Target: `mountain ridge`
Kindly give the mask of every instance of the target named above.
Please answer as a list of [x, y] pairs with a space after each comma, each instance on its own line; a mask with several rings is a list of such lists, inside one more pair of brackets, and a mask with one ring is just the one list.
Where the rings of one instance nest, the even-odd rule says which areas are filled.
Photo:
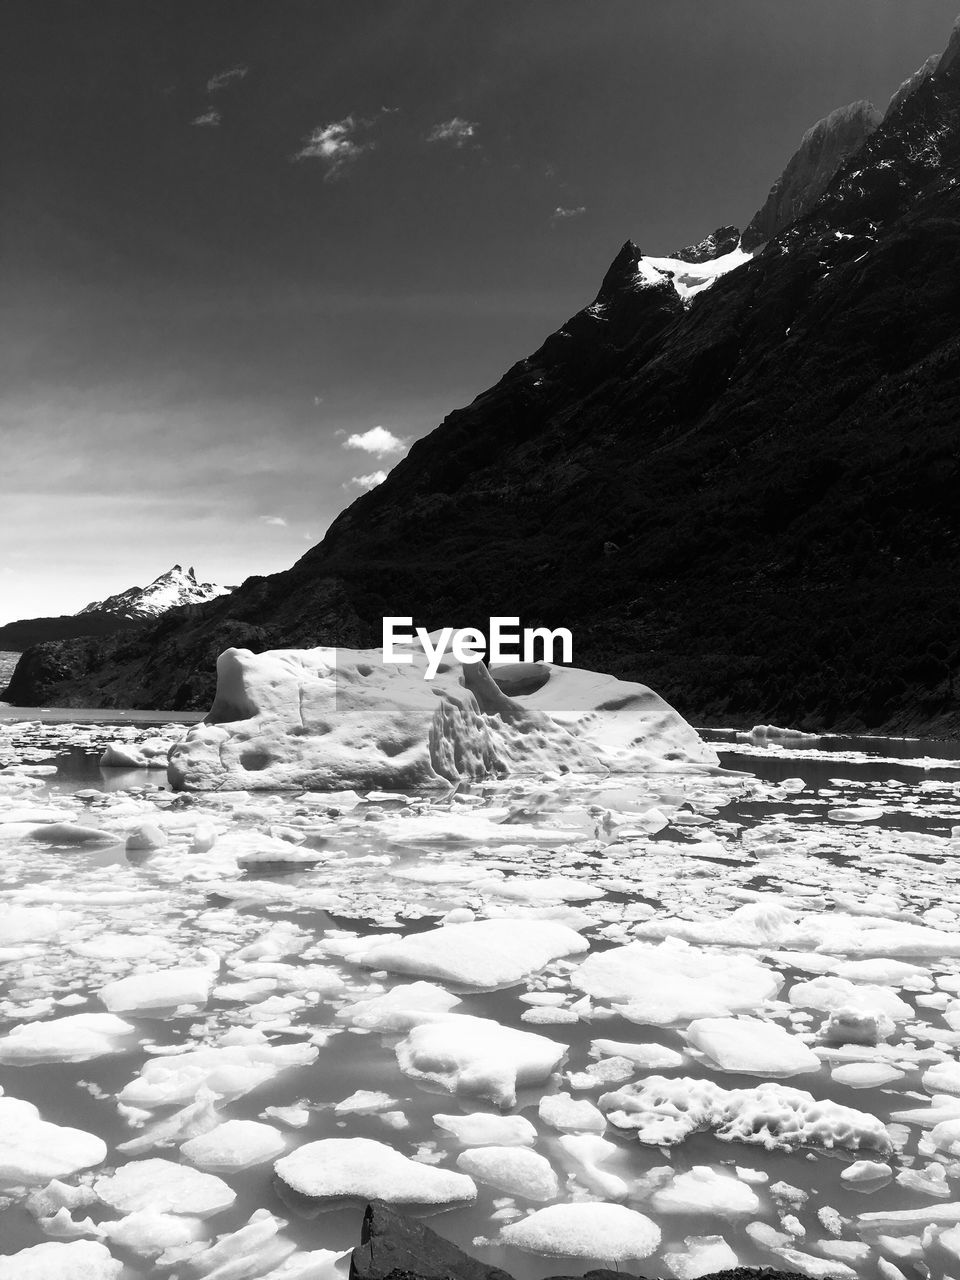
[[232, 644], [254, 648], [318, 644], [375, 645], [382, 615], [408, 614], [427, 627], [475, 625], [493, 613], [574, 630], [574, 662], [647, 683], [700, 724], [775, 718], [809, 727], [957, 732], [960, 716], [954, 686], [960, 606], [943, 587], [960, 568], [956, 407], [960, 399], [960, 287], [948, 267], [960, 249], [960, 65], [942, 60], [845, 159], [804, 213], [697, 296], [682, 298], [674, 281], [628, 241], [608, 271], [597, 297], [491, 388], [415, 444], [382, 484], [341, 512], [320, 544], [282, 574], [248, 580], [236, 593], [131, 637], [42, 647], [23, 658], [11, 685], [28, 694], [183, 708], [209, 703], [216, 652]]

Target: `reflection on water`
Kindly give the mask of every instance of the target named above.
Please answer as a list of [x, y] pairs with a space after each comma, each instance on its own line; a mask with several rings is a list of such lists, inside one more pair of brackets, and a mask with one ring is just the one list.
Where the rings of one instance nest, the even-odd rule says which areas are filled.
[[[960, 1164], [917, 1122], [890, 1121], [895, 1112], [929, 1106], [925, 1071], [956, 1059], [954, 1002], [960, 981], [960, 922], [955, 830], [960, 822], [960, 745], [922, 741], [829, 739], [777, 751], [711, 731], [728, 772], [599, 779], [559, 778], [462, 788], [454, 798], [414, 795], [331, 800], [285, 794], [173, 796], [160, 769], [101, 770], [98, 754], [112, 731], [70, 723], [62, 728], [7, 728], [0, 745], [0, 920], [41, 906], [58, 915], [46, 935], [0, 943], [2, 1033], [17, 1026], [101, 1008], [96, 991], [135, 970], [215, 963], [218, 983], [207, 1003], [171, 1011], [123, 1013], [136, 1029], [129, 1049], [83, 1061], [8, 1062], [0, 1071], [6, 1093], [35, 1103], [45, 1120], [95, 1133], [108, 1145], [107, 1168], [124, 1162], [119, 1146], [177, 1107], [138, 1114], [116, 1098], [147, 1062], [219, 1042], [231, 1028], [260, 1028], [272, 1044], [317, 1044], [316, 1062], [284, 1071], [221, 1107], [228, 1118], [267, 1119], [285, 1133], [288, 1149], [324, 1137], [369, 1136], [426, 1162], [454, 1170], [461, 1146], [432, 1120], [436, 1113], [493, 1110], [491, 1102], [404, 1074], [394, 1051], [404, 1032], [362, 1029], [336, 1017], [346, 1006], [427, 974], [390, 975], [350, 961], [343, 937], [432, 930], [451, 911], [534, 920], [550, 917], [575, 925], [597, 953], [642, 937], [690, 936], [721, 972], [732, 953], [751, 954], [784, 979], [779, 996], [753, 1012], [819, 1050], [822, 1067], [778, 1082], [891, 1123], [890, 1178], [859, 1191], [840, 1177], [855, 1159], [877, 1155], [815, 1145], [791, 1151], [721, 1141], [702, 1129], [671, 1147], [646, 1146], [609, 1123], [603, 1137], [624, 1154], [632, 1188], [626, 1204], [657, 1219], [664, 1237], [657, 1255], [626, 1267], [653, 1277], [672, 1275], [664, 1256], [687, 1250], [686, 1237], [722, 1236], [742, 1264], [784, 1264], [793, 1248], [824, 1265], [840, 1260], [871, 1280], [896, 1253], [869, 1234], [859, 1214], [943, 1203], [897, 1175], [938, 1165], [952, 1200], [960, 1201]], [[656, 1074], [714, 1082], [725, 1090], [754, 1090], [768, 1076], [726, 1072], [686, 1041], [687, 1018], [652, 1023], [625, 1016], [623, 1001], [584, 997], [575, 981], [580, 956], [552, 960], [527, 981], [496, 991], [441, 981], [461, 1002], [454, 1010], [559, 1041], [568, 1049], [563, 1072], [584, 1072], [595, 1039], [662, 1045], [682, 1055], [681, 1067], [632, 1073], [632, 1083]], [[917, 973], [882, 975], [860, 988], [893, 990], [911, 1011], [877, 1044], [834, 1050], [821, 1037], [830, 1013], [786, 999], [796, 985], [869, 957], [907, 962]], [[348, 1202], [309, 1218], [282, 1202], [268, 1163], [225, 1176], [238, 1200], [208, 1223], [211, 1234], [237, 1229], [262, 1207], [287, 1220], [283, 1235], [302, 1249], [346, 1249], [357, 1241], [362, 1204]], [[524, 1280], [605, 1265], [604, 1258], [543, 1258], [484, 1241], [538, 1204], [479, 1184], [477, 1203], [431, 1216], [441, 1234]], [[753, 1186], [761, 1206], [748, 1214], [693, 1207], [657, 1215], [650, 1202], [663, 1181], [705, 1165]], [[578, 1088], [563, 1077], [521, 1086], [515, 1109], [537, 1126], [537, 1147], [560, 1175], [561, 1201], [601, 1198], [565, 1153], [560, 1134], [537, 1116], [541, 1097], [562, 1089], [597, 1103], [608, 1087]], [[48, 1238], [14, 1187], [0, 1213], [0, 1248], [6, 1254]], [[103, 845], [50, 845], [32, 834], [30, 813], [41, 810], [110, 835]], [[845, 1059], [892, 1062], [902, 1074], [892, 1085], [857, 1089], [832, 1077]], [[554, 994], [577, 1021], [531, 1024], [525, 995]], [[337, 1113], [334, 1105], [360, 1089], [387, 1095], [390, 1104], [371, 1115]], [[154, 851], [127, 852], [127, 834], [147, 820], [163, 829], [166, 843]], [[326, 994], [300, 989], [296, 973], [319, 963], [343, 983]], [[904, 1245], [936, 1275], [945, 1271], [942, 1246]], [[478, 816], [473, 839], [442, 834], [450, 814]], [[128, 1277], [159, 1274], [150, 1262], [114, 1245]], [[140, 958], [94, 945], [103, 938], [146, 939]], [[297, 1128], [264, 1108], [305, 1107], [307, 1124]], [[283, 856], [310, 849], [318, 855], [310, 869], [284, 868]], [[763, 910], [738, 932], [722, 932], [752, 903]], [[101, 1204], [75, 1211], [97, 1224], [117, 1216]], [[414, 816], [428, 821], [407, 839], [402, 824]], [[179, 1160], [176, 1145], [140, 1154]], [[94, 1175], [79, 1172], [65, 1181], [89, 1184]]]

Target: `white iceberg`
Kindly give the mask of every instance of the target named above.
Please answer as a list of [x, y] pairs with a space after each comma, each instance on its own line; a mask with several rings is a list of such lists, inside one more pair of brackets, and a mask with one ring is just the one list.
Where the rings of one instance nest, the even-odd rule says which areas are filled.
[[483, 1097], [503, 1107], [515, 1106], [517, 1088], [546, 1081], [564, 1059], [568, 1047], [538, 1034], [502, 1026], [494, 1020], [466, 1015], [449, 1014], [436, 1021], [415, 1026], [396, 1047], [397, 1059], [402, 1070], [410, 1076], [440, 1084], [451, 1091]]
[[491, 988], [515, 984], [559, 958], [588, 951], [589, 944], [569, 926], [546, 920], [525, 920], [521, 926], [511, 919], [491, 919], [446, 926], [379, 942], [375, 937], [364, 942], [348, 958], [357, 960], [367, 968], [422, 976], [482, 988]]
[[232, 1206], [237, 1194], [220, 1178], [183, 1164], [159, 1158], [148, 1158], [121, 1165], [114, 1173], [98, 1178], [92, 1186], [102, 1203], [124, 1214], [147, 1210], [161, 1213], [182, 1214], [203, 1218], [212, 1216]]
[[391, 1204], [418, 1204], [441, 1205], [471, 1202], [477, 1197], [473, 1179], [464, 1174], [437, 1168], [410, 1159], [386, 1144], [368, 1138], [323, 1139], [308, 1143], [276, 1162], [273, 1169], [281, 1182], [298, 1194], [319, 1201], [343, 1198], [384, 1201]]
[[106, 1246], [97, 1241], [76, 1240], [68, 1242], [44, 1242], [21, 1250], [17, 1253], [0, 1257], [0, 1277], [4, 1280], [118, 1280], [124, 1269], [123, 1263], [113, 1258]]
[[176, 789], [370, 788], [393, 789], [555, 769], [597, 773], [609, 770], [716, 765], [718, 756], [672, 708], [645, 686], [621, 681], [611, 676], [546, 663], [496, 669], [504, 693], [483, 664], [442, 664], [434, 680], [425, 679], [427, 657], [414, 650], [408, 665], [385, 662], [381, 651], [321, 648], [258, 653], [230, 648], [217, 659], [217, 694], [207, 719], [171, 749], [168, 774]]
[[88, 1132], [43, 1121], [37, 1108], [27, 1101], [3, 1095], [0, 1099], [0, 1187], [41, 1185], [103, 1162], [107, 1154], [107, 1146], [99, 1137]]
[[525, 1218], [502, 1228], [497, 1243], [509, 1245], [525, 1251], [553, 1257], [600, 1259], [610, 1262], [621, 1262], [648, 1257], [659, 1247], [661, 1236], [660, 1228], [646, 1216], [622, 1205], [585, 1202], [558, 1204], [536, 1211]]
[[557, 1199], [560, 1190], [557, 1176], [547, 1158], [525, 1147], [511, 1146], [485, 1146], [461, 1152], [457, 1160], [458, 1167], [476, 1180], [506, 1193], [534, 1201], [543, 1202]]

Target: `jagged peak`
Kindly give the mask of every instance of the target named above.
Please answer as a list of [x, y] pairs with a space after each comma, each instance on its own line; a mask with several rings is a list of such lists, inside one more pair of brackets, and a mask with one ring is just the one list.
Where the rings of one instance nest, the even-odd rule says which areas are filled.
[[643, 253], [632, 239], [628, 239], [621, 248], [608, 269], [603, 279], [595, 303], [603, 303], [626, 289], [635, 287], [640, 263]]
[[689, 245], [671, 253], [669, 257], [682, 261], [692, 263], [701, 263], [714, 260], [734, 251], [740, 243], [740, 229], [732, 225], [724, 225], [716, 229], [703, 239], [695, 244]]

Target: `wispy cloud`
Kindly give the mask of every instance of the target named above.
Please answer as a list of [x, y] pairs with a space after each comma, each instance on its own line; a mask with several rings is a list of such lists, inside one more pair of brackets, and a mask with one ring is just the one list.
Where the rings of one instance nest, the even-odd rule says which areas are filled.
[[448, 143], [457, 148], [463, 147], [477, 134], [478, 124], [456, 116], [448, 120], [438, 123], [431, 129], [426, 138], [427, 143]]
[[301, 149], [292, 156], [294, 161], [315, 160], [323, 165], [327, 180], [336, 178], [345, 165], [355, 160], [364, 153], [376, 149], [377, 143], [371, 136], [371, 131], [383, 116], [395, 114], [400, 108], [382, 107], [373, 117], [361, 117], [351, 114], [338, 121], [318, 126], [305, 138]]
[[221, 112], [211, 108], [194, 118], [191, 122], [192, 126], [209, 127], [218, 127], [221, 122]]
[[259, 518], [260, 522], [269, 526], [280, 527], [287, 527], [288, 522], [283, 516], [261, 516]]
[[342, 447], [362, 450], [379, 458], [404, 452], [407, 446], [404, 441], [382, 426], [378, 425], [363, 433], [356, 433], [351, 435], [342, 443]]
[[380, 485], [387, 477], [387, 473], [381, 469], [365, 475], [352, 477], [343, 487], [346, 488], [352, 486], [358, 487], [366, 491], [368, 491]]
[[576, 219], [582, 217], [587, 211], [585, 206], [569, 207], [557, 206], [550, 218], [553, 221], [558, 221]]
[[208, 80], [206, 88], [208, 93], [215, 93], [227, 87], [234, 82], [246, 78], [249, 68], [245, 65], [239, 64], [229, 69], [218, 73]]

